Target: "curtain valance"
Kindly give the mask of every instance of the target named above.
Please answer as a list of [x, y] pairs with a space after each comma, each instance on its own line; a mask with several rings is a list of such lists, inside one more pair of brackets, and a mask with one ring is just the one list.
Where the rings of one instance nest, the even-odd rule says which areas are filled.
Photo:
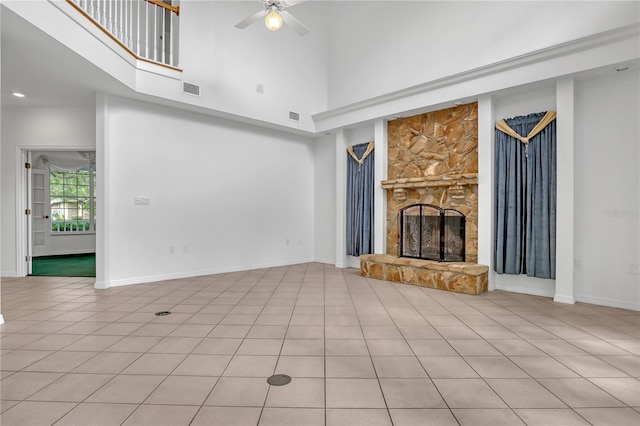
[[538, 134], [551, 122], [556, 119], [557, 114], [553, 111], [548, 111], [530, 132], [526, 136], [522, 136], [510, 127], [504, 119], [497, 122], [496, 124], [496, 128], [504, 133], [517, 139], [526, 144], [534, 137]]
[[39, 161], [45, 169], [51, 169], [49, 168], [65, 171], [75, 171], [87, 168], [91, 165], [95, 165], [95, 152], [91, 151], [80, 151], [76, 152], [50, 152], [40, 155]]
[[362, 165], [371, 152], [373, 152], [375, 145], [374, 141], [370, 141], [372, 142], [369, 142], [365, 151], [360, 158], [354, 153], [354, 147], [350, 145], [347, 149], [347, 150], [350, 156], [360, 165]]

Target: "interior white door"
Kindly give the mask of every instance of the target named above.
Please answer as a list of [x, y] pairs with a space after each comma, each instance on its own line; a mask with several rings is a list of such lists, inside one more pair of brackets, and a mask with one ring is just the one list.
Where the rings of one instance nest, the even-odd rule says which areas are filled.
[[32, 251], [31, 256], [41, 256], [47, 254], [47, 242], [51, 227], [50, 220], [49, 183], [49, 174], [48, 170], [31, 169], [31, 198], [32, 202], [31, 211], [31, 224]]

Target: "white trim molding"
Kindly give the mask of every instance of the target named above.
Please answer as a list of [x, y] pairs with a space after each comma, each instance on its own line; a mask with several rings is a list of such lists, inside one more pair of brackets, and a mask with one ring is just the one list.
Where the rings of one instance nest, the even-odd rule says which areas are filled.
[[462, 97], [468, 100], [483, 94], [544, 80], [557, 78], [621, 62], [640, 58], [640, 24], [637, 23], [534, 51], [508, 59], [429, 81], [424, 83], [329, 110], [312, 115], [316, 125], [316, 132], [324, 132], [339, 128], [369, 121], [381, 117], [392, 117], [397, 113], [414, 114], [449, 107], [452, 101]]

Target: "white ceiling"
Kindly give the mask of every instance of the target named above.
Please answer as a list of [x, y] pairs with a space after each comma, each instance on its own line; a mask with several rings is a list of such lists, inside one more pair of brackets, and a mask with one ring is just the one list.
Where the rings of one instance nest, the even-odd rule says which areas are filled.
[[[2, 107], [25, 106], [83, 106], [92, 107], [95, 102], [96, 91], [102, 91], [128, 97], [139, 97], [136, 93], [60, 43], [34, 26], [27, 22], [0, 3], [1, 71], [1, 95], [0, 99]], [[601, 74], [615, 72], [611, 66], [575, 75], [579, 78], [586, 78]], [[12, 92], [20, 92], [25, 94], [27, 98], [19, 98], [12, 96]], [[634, 69], [639, 66], [638, 59], [629, 63]], [[546, 86], [553, 82], [547, 81], [537, 83]]]
[[[128, 89], [123, 85], [105, 73], [5, 7], [0, 5], [1, 69], [1, 106], [94, 106], [96, 90], [102, 90], [118, 93], [126, 93]], [[12, 96], [12, 92], [20, 92], [26, 95], [25, 99]]]

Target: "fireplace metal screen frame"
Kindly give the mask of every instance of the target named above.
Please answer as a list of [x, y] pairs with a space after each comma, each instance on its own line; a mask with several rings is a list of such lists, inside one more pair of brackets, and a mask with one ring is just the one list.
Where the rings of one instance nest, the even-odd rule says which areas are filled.
[[[457, 261], [464, 262], [466, 258], [465, 248], [466, 242], [466, 216], [461, 212], [455, 209], [447, 208], [442, 208], [438, 206], [429, 204], [413, 204], [400, 209], [398, 215], [398, 256], [403, 257], [430, 260], [434, 260], [440, 262], [452, 262]], [[405, 212], [409, 209], [419, 209], [418, 252], [418, 256], [405, 253]], [[439, 218], [439, 234], [437, 237], [439, 247], [437, 256], [433, 255], [423, 254], [424, 247], [423, 240], [424, 235], [423, 231], [424, 221], [425, 217]], [[456, 256], [447, 256], [447, 233], [446, 218], [455, 217], [459, 218], [460, 222], [461, 249]], [[430, 209], [438, 213], [437, 215], [426, 216], [423, 214], [426, 209]]]

